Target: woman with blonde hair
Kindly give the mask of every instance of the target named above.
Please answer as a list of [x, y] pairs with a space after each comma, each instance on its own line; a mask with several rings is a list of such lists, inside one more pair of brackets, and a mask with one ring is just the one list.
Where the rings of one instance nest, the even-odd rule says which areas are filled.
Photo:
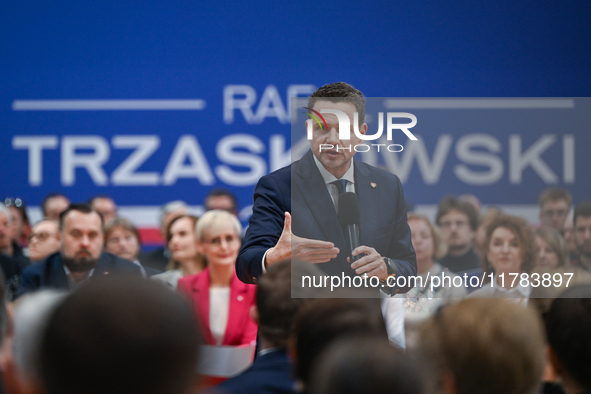
[[538, 253], [536, 261], [536, 269], [546, 270], [561, 267], [566, 267], [569, 265], [568, 258], [568, 252], [565, 240], [556, 229], [548, 227], [543, 227], [535, 230], [536, 239], [535, 239], [538, 250]]
[[170, 251], [170, 259], [166, 272], [156, 275], [150, 278], [164, 283], [174, 290], [176, 290], [178, 281], [182, 277], [199, 273], [205, 268], [206, 262], [200, 254], [198, 248], [198, 244], [195, 232], [196, 225], [198, 222], [198, 217], [190, 215], [181, 215], [172, 220], [168, 226], [167, 231], [168, 250]]
[[193, 304], [195, 312], [201, 324], [205, 343], [210, 345], [231, 346], [250, 345], [256, 341], [257, 325], [250, 316], [250, 307], [255, 304], [256, 286], [243, 283], [237, 277], [235, 271], [235, 264], [241, 244], [241, 226], [236, 216], [226, 211], [218, 210], [213, 210], [205, 213], [197, 223], [195, 234], [198, 242], [198, 250], [207, 262], [207, 267], [200, 274], [184, 277], [178, 281], [178, 290], [189, 298]]

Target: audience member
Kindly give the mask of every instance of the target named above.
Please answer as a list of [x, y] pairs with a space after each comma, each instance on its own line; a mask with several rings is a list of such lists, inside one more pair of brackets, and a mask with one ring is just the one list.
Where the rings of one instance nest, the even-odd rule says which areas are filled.
[[577, 266], [585, 269], [591, 271], [591, 200], [580, 202], [576, 207], [574, 213], [574, 239], [580, 256], [572, 263], [573, 266]]
[[569, 262], [572, 262], [578, 258], [578, 250], [575, 242], [574, 235], [574, 225], [573, 221], [574, 215], [572, 211], [567, 217], [564, 226], [564, 238], [567, 246]]
[[19, 198], [14, 199], [12, 198], [6, 198], [4, 201], [5, 206], [9, 208], [12, 214], [12, 218], [13, 232], [12, 238], [15, 243], [20, 246], [26, 246], [26, 238], [30, 229], [30, 224], [27, 212], [25, 203]]
[[12, 224], [13, 219], [11, 211], [4, 204], [0, 204], [0, 257], [0, 263], [3, 269], [6, 282], [6, 289], [8, 293], [7, 297], [11, 302], [19, 285], [19, 278], [23, 269], [30, 263], [29, 259], [24, 256], [22, 248], [17, 243], [13, 241], [12, 235], [13, 231]]
[[238, 202], [236, 197], [231, 191], [224, 189], [215, 189], [208, 193], [205, 199], [204, 204], [206, 211], [215, 210], [224, 210], [229, 212], [237, 216], [238, 214]]
[[558, 267], [565, 267], [569, 265], [567, 250], [564, 238], [554, 228], [548, 227], [543, 227], [535, 230], [536, 239], [535, 239], [538, 252], [536, 263], [536, 268], [544, 270], [557, 268]]
[[555, 300], [546, 316], [545, 323], [547, 337], [550, 346], [549, 357], [556, 371], [561, 377], [562, 383], [568, 394], [591, 393], [591, 284], [572, 287], [565, 291], [560, 297]]
[[486, 236], [487, 228], [490, 223], [499, 216], [503, 214], [501, 210], [496, 207], [492, 206], [487, 208], [485, 212], [478, 217], [478, 224], [477, 229], [475, 234], [474, 249], [477, 254], [481, 254], [483, 244], [484, 244]]
[[250, 315], [250, 308], [255, 302], [256, 286], [243, 283], [237, 277], [235, 271], [235, 264], [240, 246], [241, 225], [237, 218], [229, 212], [220, 210], [213, 210], [205, 213], [197, 222], [195, 233], [198, 243], [199, 253], [205, 258], [207, 266], [202, 272], [196, 275], [186, 276], [178, 280], [178, 290], [188, 296], [194, 306], [195, 312], [201, 324], [205, 343], [210, 345], [237, 346], [255, 343], [257, 332], [257, 326]]
[[71, 204], [60, 216], [60, 251], [49, 256], [41, 262], [26, 268], [22, 274], [19, 288], [17, 292], [17, 297], [42, 288], [51, 288], [67, 290], [73, 290], [91, 277], [128, 273], [136, 275], [140, 274], [138, 267], [129, 261], [103, 251], [104, 236], [102, 218], [100, 214], [85, 204]]
[[59, 222], [53, 219], [43, 219], [32, 227], [31, 232], [28, 238], [28, 249], [31, 262], [37, 262], [58, 251], [60, 247]]
[[117, 207], [113, 199], [108, 196], [104, 195], [99, 195], [89, 199], [88, 203], [91, 207], [102, 215], [104, 220], [105, 224], [117, 217]]
[[123, 218], [115, 218], [105, 224], [104, 228], [105, 240], [104, 250], [121, 258], [131, 261], [139, 267], [144, 278], [150, 277], [162, 272], [148, 267], [144, 268], [138, 259], [140, 248], [140, 237], [139, 232], [135, 226], [128, 220]]
[[382, 340], [369, 337], [352, 341], [347, 338], [337, 341], [324, 352], [317, 363], [317, 368], [313, 371], [310, 392], [314, 394], [363, 394], [367, 393], [378, 394], [423, 394], [423, 384], [418, 366], [400, 350], [390, 346], [385, 346]]
[[70, 204], [70, 200], [63, 194], [59, 193], [51, 193], [44, 197], [41, 206], [43, 217], [58, 220], [62, 212], [66, 210]]
[[292, 375], [292, 363], [287, 353], [287, 343], [290, 336], [294, 318], [301, 306], [309, 300], [302, 298], [292, 298], [291, 291], [291, 263], [286, 260], [270, 267], [257, 284], [256, 297], [256, 307], [252, 309], [253, 319], [259, 328], [259, 352], [252, 366], [239, 375], [224, 382], [216, 387], [216, 392], [229, 394], [236, 393], [294, 393], [294, 386], [295, 382]]
[[41, 342], [46, 326], [51, 314], [64, 299], [67, 293], [62, 291], [50, 290], [45, 290], [22, 297], [16, 305], [11, 339], [10, 351], [4, 366], [4, 374], [6, 391], [10, 394], [16, 393], [23, 394], [34, 394], [41, 385], [41, 381], [39, 361], [39, 354]]
[[559, 188], [549, 188], [542, 193], [539, 198], [539, 203], [540, 211], [539, 216], [541, 225], [551, 227], [558, 231], [559, 233], [563, 234], [565, 220], [569, 212], [572, 201], [571, 194], [566, 190]]
[[434, 391], [449, 394], [471, 393], [476, 394], [517, 394], [538, 392], [544, 365], [544, 344], [542, 327], [535, 313], [530, 309], [521, 307], [505, 300], [497, 299], [466, 299], [445, 307], [421, 328], [418, 352], [423, 368], [434, 374], [437, 385]]
[[198, 221], [197, 216], [185, 215], [181, 215], [173, 219], [170, 223], [167, 231], [168, 237], [168, 250], [170, 250], [170, 261], [165, 272], [160, 274], [155, 275], [151, 278], [166, 284], [171, 290], [176, 290], [179, 279], [185, 276], [194, 275], [203, 271], [206, 265], [203, 256], [200, 255], [198, 248], [198, 241], [195, 234], [195, 227]]
[[508, 298], [515, 302], [526, 305], [531, 293], [531, 286], [523, 285], [521, 274], [530, 274], [534, 267], [536, 259], [536, 248], [533, 230], [525, 220], [515, 216], [504, 215], [495, 219], [488, 228], [486, 240], [482, 254], [483, 282], [481, 288], [471, 293], [468, 297], [475, 297]]
[[196, 384], [196, 369], [200, 337], [193, 314], [185, 301], [176, 294], [155, 283], [136, 278], [115, 277], [108, 281], [104, 277], [92, 282], [69, 295], [57, 308], [51, 317], [41, 344], [40, 369], [45, 393], [126, 394], [156, 394], [189, 393]]
[[441, 265], [456, 273], [466, 273], [470, 274], [479, 273], [480, 264], [480, 260], [474, 249], [474, 239], [477, 226], [477, 216], [474, 207], [469, 203], [450, 196], [443, 199], [439, 205], [436, 219], [436, 223], [442, 228], [445, 243], [448, 245], [448, 254], [439, 260]]
[[[467, 295], [467, 291], [461, 282], [459, 286], [453, 286], [453, 279], [457, 276], [440, 265], [435, 259], [445, 255], [446, 247], [438, 231], [429, 221], [426, 217], [415, 214], [408, 213], [408, 224], [411, 230], [412, 242], [417, 258], [417, 269], [422, 281], [417, 281], [415, 286], [406, 294], [397, 296], [404, 299], [404, 303], [407, 335], [415, 332], [420, 322], [432, 315], [440, 306], [454, 299], [460, 299]], [[443, 279], [447, 276], [451, 279]]]
[[346, 338], [354, 342], [357, 338], [369, 336], [382, 341], [383, 346], [389, 346], [387, 334], [379, 303], [374, 299], [319, 298], [311, 301], [303, 306], [299, 311], [295, 319], [294, 328], [290, 345], [292, 349], [291, 353], [295, 356], [295, 374], [304, 391], [309, 390], [313, 371], [318, 368], [317, 360], [324, 350], [337, 339]]
[[[159, 220], [160, 226], [160, 232], [162, 237], [167, 243], [169, 238], [167, 231], [173, 219], [179, 216], [189, 214], [189, 208], [187, 204], [177, 199], [166, 204], [161, 207]], [[139, 259], [143, 266], [153, 268], [162, 271], [166, 270], [166, 268], [170, 261], [170, 253], [166, 244], [165, 246], [146, 253], [140, 254]]]

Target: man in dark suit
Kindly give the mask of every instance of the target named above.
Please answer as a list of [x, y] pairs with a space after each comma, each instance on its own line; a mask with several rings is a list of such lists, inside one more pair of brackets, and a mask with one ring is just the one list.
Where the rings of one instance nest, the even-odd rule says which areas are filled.
[[126, 273], [139, 276], [141, 275], [139, 268], [131, 262], [117, 257], [111, 254], [102, 252], [104, 236], [102, 216], [96, 211], [84, 204], [71, 204], [60, 216], [60, 251], [47, 257], [39, 263], [28, 267], [22, 273], [19, 287], [17, 291], [17, 297], [42, 288], [51, 288], [69, 290], [73, 290], [80, 284], [93, 277]]
[[[343, 112], [350, 118], [351, 138], [339, 140], [339, 122], [336, 115], [324, 114], [325, 126], [313, 123], [313, 133], [311, 137], [311, 149], [301, 160], [261, 178], [255, 190], [253, 212], [243, 246], [238, 257], [236, 268], [238, 277], [247, 283], [255, 283], [267, 267], [281, 260], [296, 259], [315, 263], [329, 275], [353, 278], [357, 275], [376, 277], [385, 282], [390, 276], [403, 277], [416, 274], [416, 259], [407, 222], [404, 195], [400, 181], [397, 176], [353, 159], [355, 153], [354, 146], [363, 141], [353, 133], [355, 115], [357, 111], [359, 134], [367, 133], [367, 125], [363, 121], [365, 110], [365, 100], [361, 92], [346, 83], [337, 83], [321, 87], [309, 98], [308, 109], [318, 114], [323, 110], [335, 110]], [[349, 260], [349, 247], [337, 215], [338, 201], [342, 192], [354, 192], [360, 202], [359, 245], [351, 254], [363, 256], [352, 264]], [[388, 294], [407, 291], [409, 286], [403, 285], [381, 288]]]

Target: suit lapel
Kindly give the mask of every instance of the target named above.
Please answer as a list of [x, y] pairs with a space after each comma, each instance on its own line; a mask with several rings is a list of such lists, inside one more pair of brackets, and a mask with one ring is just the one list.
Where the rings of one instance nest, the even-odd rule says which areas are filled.
[[203, 272], [195, 277], [193, 288], [193, 298], [194, 306], [196, 310], [196, 314], [201, 321], [200, 322], [203, 326], [204, 330], [203, 331], [207, 338], [205, 338], [205, 342], [211, 344], [216, 344], [209, 328], [210, 326], [210, 298], [209, 289], [210, 285], [209, 272], [209, 268], [206, 268]]
[[[291, 178], [298, 190], [299, 195], [303, 197], [304, 201], [324, 235], [326, 240], [331, 240], [340, 251], [338, 258], [342, 270], [349, 271], [350, 267], [346, 261], [348, 247], [339, 220], [338, 216], [331, 198], [327, 190], [326, 185], [314, 161], [311, 149], [300, 161], [298, 166], [295, 168], [296, 176]], [[313, 224], [305, 223], [303, 227], [308, 227]], [[298, 220], [296, 211], [293, 220]], [[299, 236], [306, 237], [306, 234], [294, 234]], [[295, 207], [292, 200], [292, 209]], [[341, 255], [345, 258], [339, 258]]]
[[244, 304], [246, 301], [247, 285], [238, 280], [238, 279], [234, 273], [230, 287], [230, 293], [228, 317], [226, 328], [224, 335], [223, 344], [231, 343], [235, 336], [243, 331], [246, 321], [244, 315], [249, 313], [249, 308], [245, 308]]
[[379, 185], [372, 178], [372, 173], [369, 168], [359, 161], [355, 161], [355, 175], [356, 191], [360, 206], [360, 245], [372, 245], [373, 234], [369, 233], [369, 229], [375, 228], [376, 224], [380, 222], [378, 208]]
[[64, 268], [63, 259], [62, 261], [59, 251], [53, 258], [49, 258], [47, 266], [46, 281], [43, 285], [47, 285], [55, 287], [55, 288], [69, 290], [69, 286], [66, 274]]

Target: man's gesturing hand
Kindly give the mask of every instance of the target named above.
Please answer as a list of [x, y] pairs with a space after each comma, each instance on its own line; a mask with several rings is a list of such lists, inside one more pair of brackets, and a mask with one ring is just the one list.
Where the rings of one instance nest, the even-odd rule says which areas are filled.
[[[381, 255], [373, 248], [366, 246], [359, 246], [353, 250], [352, 255], [356, 256], [360, 254], [366, 254], [352, 264], [350, 268], [354, 269], [357, 274], [362, 274], [365, 272], [370, 276], [376, 276], [380, 279], [385, 279], [388, 275], [388, 268]], [[348, 260], [350, 262], [349, 257]]]
[[283, 260], [292, 259], [313, 263], [320, 263], [327, 262], [338, 255], [339, 249], [335, 247], [333, 243], [324, 241], [303, 238], [293, 235], [291, 231], [291, 216], [289, 212], [285, 212], [285, 220], [282, 233], [276, 245], [267, 252], [265, 259], [265, 266], [268, 267], [273, 264]]

